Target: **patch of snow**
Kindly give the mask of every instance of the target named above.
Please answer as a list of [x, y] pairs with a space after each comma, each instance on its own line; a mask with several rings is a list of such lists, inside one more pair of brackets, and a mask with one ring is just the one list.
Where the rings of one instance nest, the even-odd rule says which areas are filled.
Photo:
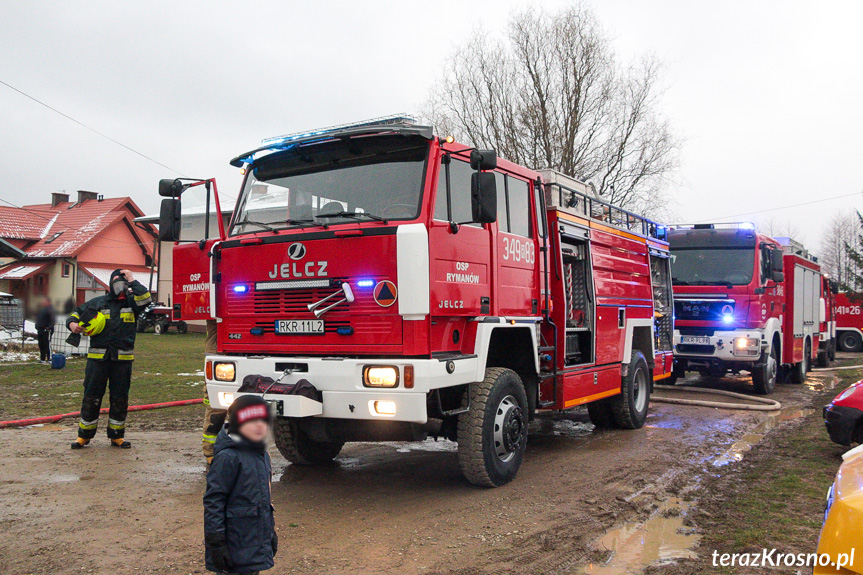
[[191, 373], [185, 372], [175, 374], [178, 376], [185, 376], [200, 377], [205, 375], [204, 371], [196, 371], [198, 372]]

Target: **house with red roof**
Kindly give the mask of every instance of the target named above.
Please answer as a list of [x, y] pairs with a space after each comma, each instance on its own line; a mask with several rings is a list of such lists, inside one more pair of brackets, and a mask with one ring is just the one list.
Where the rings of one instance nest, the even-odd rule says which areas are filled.
[[[48, 296], [59, 311], [107, 292], [110, 272], [118, 268], [128, 268], [144, 286], [149, 284], [157, 233], [152, 225], [133, 221], [144, 214], [129, 197], [106, 198], [94, 192], [78, 191], [74, 202], [67, 193], [53, 193], [51, 203], [12, 207], [0, 206], [0, 292], [7, 292], [24, 301], [28, 309], [42, 296]], [[152, 287], [158, 285], [154, 277]]]

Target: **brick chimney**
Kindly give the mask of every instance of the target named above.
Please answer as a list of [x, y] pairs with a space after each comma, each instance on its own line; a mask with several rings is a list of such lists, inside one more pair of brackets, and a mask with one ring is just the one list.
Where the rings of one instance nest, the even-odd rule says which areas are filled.
[[52, 207], [56, 207], [58, 204], [69, 201], [69, 194], [62, 192], [52, 192], [52, 199], [51, 203]]
[[78, 196], [77, 203], [80, 204], [87, 200], [97, 200], [98, 194], [95, 192], [80, 190], [78, 190]]

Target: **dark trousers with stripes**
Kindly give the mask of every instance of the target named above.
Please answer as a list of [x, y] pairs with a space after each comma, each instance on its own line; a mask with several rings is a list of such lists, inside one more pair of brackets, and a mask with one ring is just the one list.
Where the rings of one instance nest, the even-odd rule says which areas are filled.
[[109, 393], [110, 406], [109, 411], [109, 423], [107, 431], [108, 437], [112, 439], [124, 437], [126, 420], [128, 408], [128, 399], [131, 382], [132, 361], [104, 360], [88, 359], [85, 370], [84, 387], [84, 394], [79, 425], [78, 436], [85, 439], [90, 439], [94, 437], [97, 430], [99, 415], [103, 397], [107, 386]]

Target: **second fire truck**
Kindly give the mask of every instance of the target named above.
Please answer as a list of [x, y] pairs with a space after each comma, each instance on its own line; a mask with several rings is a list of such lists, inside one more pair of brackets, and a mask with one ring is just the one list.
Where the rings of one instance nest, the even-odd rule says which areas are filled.
[[802, 384], [819, 348], [822, 293], [822, 278], [818, 264], [799, 243], [787, 238], [775, 239], [757, 232], [753, 224], [701, 224], [677, 227], [669, 231], [675, 301], [675, 376], [680, 376], [689, 370], [720, 377], [729, 372], [750, 371], [756, 393], [771, 394], [779, 378]]
[[[296, 464], [326, 463], [336, 457], [347, 441], [419, 440], [431, 435], [456, 441], [463, 474], [476, 485], [499, 486], [513, 479], [523, 459], [529, 422], [538, 410], [560, 410], [586, 404], [595, 425], [637, 429], [644, 425], [654, 380], [671, 376], [672, 308], [668, 244], [663, 226], [599, 200], [585, 184], [549, 171], [538, 172], [498, 158], [493, 150], [478, 150], [435, 135], [431, 128], [394, 118], [272, 139], [231, 161], [246, 175], [230, 224], [213, 240], [178, 244], [174, 249], [175, 292], [208, 293], [185, 307], [205, 312], [218, 322], [218, 353], [206, 356], [206, 380], [211, 404], [226, 409], [239, 394], [260, 392], [275, 406], [277, 446], [285, 457]], [[207, 181], [163, 181], [162, 238], [176, 240], [180, 229], [180, 197], [184, 190]]]

